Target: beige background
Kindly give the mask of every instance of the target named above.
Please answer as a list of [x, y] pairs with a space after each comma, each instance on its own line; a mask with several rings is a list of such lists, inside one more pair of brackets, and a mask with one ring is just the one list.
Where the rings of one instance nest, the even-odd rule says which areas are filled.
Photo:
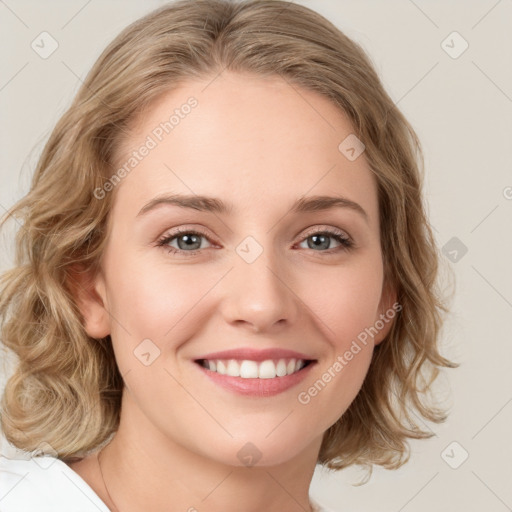
[[[351, 486], [362, 474], [355, 469], [331, 474], [317, 469], [312, 485], [311, 494], [323, 505], [337, 511], [420, 512], [442, 511], [497, 512], [512, 510], [512, 444], [510, 440], [512, 421], [512, 341], [509, 329], [512, 312], [512, 228], [512, 1], [369, 1], [306, 0], [297, 2], [317, 10], [367, 49], [390, 94], [420, 135], [426, 155], [426, 191], [431, 219], [439, 245], [443, 247], [454, 237], [444, 252], [457, 277], [452, 316], [443, 333], [442, 353], [461, 363], [460, 369], [447, 371], [441, 382], [452, 412], [445, 425], [424, 425], [436, 434], [429, 441], [411, 442], [412, 460], [397, 472], [376, 468], [369, 484], [357, 488]], [[38, 156], [52, 128], [69, 103], [86, 73], [107, 43], [130, 22], [164, 3], [156, 1], [50, 1], [6, 0], [0, 2], [0, 29], [2, 36], [0, 88], [1, 135], [0, 209], [7, 208], [26, 192]], [[47, 30], [60, 45], [51, 56], [43, 60], [31, 47], [31, 43], [42, 32]], [[2, 233], [0, 269], [10, 266], [9, 237], [13, 230]], [[458, 58], [451, 58], [463, 48], [464, 40], [450, 34], [456, 30], [470, 46]], [[1, 452], [13, 453], [4, 440]], [[4, 364], [2, 383], [8, 375], [9, 367]], [[461, 256], [461, 244], [467, 247], [467, 253]], [[470, 456], [456, 469], [461, 462], [466, 451]]]

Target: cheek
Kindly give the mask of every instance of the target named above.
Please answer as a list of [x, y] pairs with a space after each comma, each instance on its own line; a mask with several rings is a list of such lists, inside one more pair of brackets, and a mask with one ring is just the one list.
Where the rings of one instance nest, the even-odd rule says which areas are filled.
[[320, 423], [320, 430], [324, 432], [341, 418], [359, 393], [369, 368], [373, 351], [370, 345], [360, 345], [356, 354], [349, 350], [350, 360], [341, 351], [333, 358], [325, 363], [315, 376], [315, 379], [299, 389], [297, 395], [297, 406], [303, 418], [303, 428], [311, 430], [317, 429]]
[[109, 310], [112, 316], [111, 329], [113, 343], [121, 353], [127, 353], [126, 360], [140, 342], [149, 338], [162, 352], [174, 350], [194, 335], [211, 310], [210, 297], [207, 293], [212, 290], [225, 270], [217, 271], [206, 265], [202, 266], [181, 264], [169, 265], [163, 263], [156, 265], [126, 257], [117, 259], [115, 264], [106, 267]]
[[[162, 422], [161, 428], [165, 428], [165, 420], [160, 416], [161, 410], [169, 410], [179, 401], [183, 414], [180, 418], [188, 416], [185, 410], [190, 404], [190, 397], [178, 383], [182, 381], [184, 367], [176, 364], [176, 354], [182, 346], [186, 346], [189, 339], [196, 336], [205, 316], [204, 304], [200, 300], [219, 279], [209, 271], [209, 277], [190, 266], [173, 267], [165, 265], [161, 268], [144, 267], [120, 263], [109, 275], [110, 303], [112, 315], [116, 320], [111, 322], [111, 337], [117, 363], [127, 389], [142, 410], [152, 411], [153, 422]], [[124, 268], [131, 270], [124, 272]]]
[[303, 277], [301, 287], [303, 291], [300, 296], [305, 298], [305, 302], [319, 320], [318, 326], [337, 352], [344, 350], [347, 345], [367, 328], [373, 325], [378, 315], [378, 309], [381, 296], [383, 274], [379, 258], [369, 258], [365, 260], [361, 259], [351, 264], [323, 270], [315, 275], [313, 287], [311, 278]]
[[[376, 322], [382, 287], [382, 268], [378, 259], [369, 259], [365, 261], [361, 260], [355, 264], [337, 268], [335, 272], [316, 274], [314, 292], [307, 295], [307, 305], [315, 313], [316, 325], [330, 348], [324, 352], [326, 356], [322, 361], [314, 382], [310, 382], [299, 390], [298, 402], [310, 412], [312, 417], [321, 417], [325, 429], [331, 426], [346, 410], [357, 395], [367, 374], [373, 353], [373, 342], [370, 329]], [[303, 287], [307, 284], [304, 280]]]

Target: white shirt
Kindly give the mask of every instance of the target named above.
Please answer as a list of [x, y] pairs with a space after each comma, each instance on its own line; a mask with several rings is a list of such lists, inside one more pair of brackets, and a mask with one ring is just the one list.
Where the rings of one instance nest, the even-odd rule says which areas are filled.
[[[50, 455], [34, 457], [27, 459], [16, 459], [0, 455], [0, 512], [111, 512], [105, 504], [85, 481], [63, 461]], [[315, 501], [311, 499], [313, 506], [317, 507], [317, 512], [328, 512], [320, 507]]]
[[0, 460], [0, 512], [109, 512], [109, 508], [105, 504], [85, 481], [63, 461], [52, 456], [40, 456], [27, 459], [12, 459], [1, 455]]

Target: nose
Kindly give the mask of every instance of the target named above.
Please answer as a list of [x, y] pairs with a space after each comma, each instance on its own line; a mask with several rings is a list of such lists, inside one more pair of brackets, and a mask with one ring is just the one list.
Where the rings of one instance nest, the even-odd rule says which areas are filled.
[[277, 262], [270, 251], [264, 250], [255, 260], [250, 263], [242, 257], [236, 257], [234, 267], [226, 277], [224, 285], [224, 293], [220, 309], [226, 322], [237, 327], [242, 326], [254, 332], [275, 332], [294, 324], [303, 305], [294, 288], [294, 284], [290, 269]]

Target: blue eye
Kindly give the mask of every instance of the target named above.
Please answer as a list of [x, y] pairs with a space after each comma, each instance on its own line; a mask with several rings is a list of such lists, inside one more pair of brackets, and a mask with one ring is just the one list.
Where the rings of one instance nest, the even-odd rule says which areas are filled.
[[[184, 252], [192, 255], [198, 253], [201, 247], [201, 238], [209, 239], [206, 235], [200, 232], [192, 230], [178, 230], [166, 236], [158, 242], [158, 246], [162, 246], [169, 250], [170, 253], [175, 253]], [[169, 245], [175, 238], [178, 242], [178, 249]], [[184, 250], [184, 246], [193, 249], [189, 251], [188, 249]]]
[[[313, 241], [311, 245], [308, 242], [308, 247], [315, 250], [319, 248], [331, 249], [331, 244], [329, 239], [333, 239], [337, 241], [340, 245], [342, 249], [348, 249], [353, 247], [352, 241], [346, 236], [340, 232], [334, 231], [325, 230], [323, 231], [318, 231], [307, 236], [304, 241], [311, 239]], [[339, 247], [334, 249], [341, 249]], [[319, 251], [322, 252], [327, 252], [325, 251]]]
[[[166, 235], [157, 242], [157, 246], [165, 248], [171, 253], [176, 254], [180, 253], [190, 255], [196, 255], [205, 247], [201, 247], [201, 239], [203, 238], [210, 241], [207, 235], [198, 231], [187, 229], [179, 229], [167, 235]], [[313, 243], [308, 243], [308, 248], [316, 252], [323, 252], [329, 254], [353, 248], [354, 244], [350, 238], [340, 231], [321, 230], [311, 233], [306, 237], [302, 239], [301, 243], [310, 239]], [[329, 239], [333, 239], [340, 244], [338, 247], [331, 248], [331, 243]], [[174, 247], [170, 245], [175, 239], [179, 247]], [[322, 248], [327, 250], [317, 250]]]

